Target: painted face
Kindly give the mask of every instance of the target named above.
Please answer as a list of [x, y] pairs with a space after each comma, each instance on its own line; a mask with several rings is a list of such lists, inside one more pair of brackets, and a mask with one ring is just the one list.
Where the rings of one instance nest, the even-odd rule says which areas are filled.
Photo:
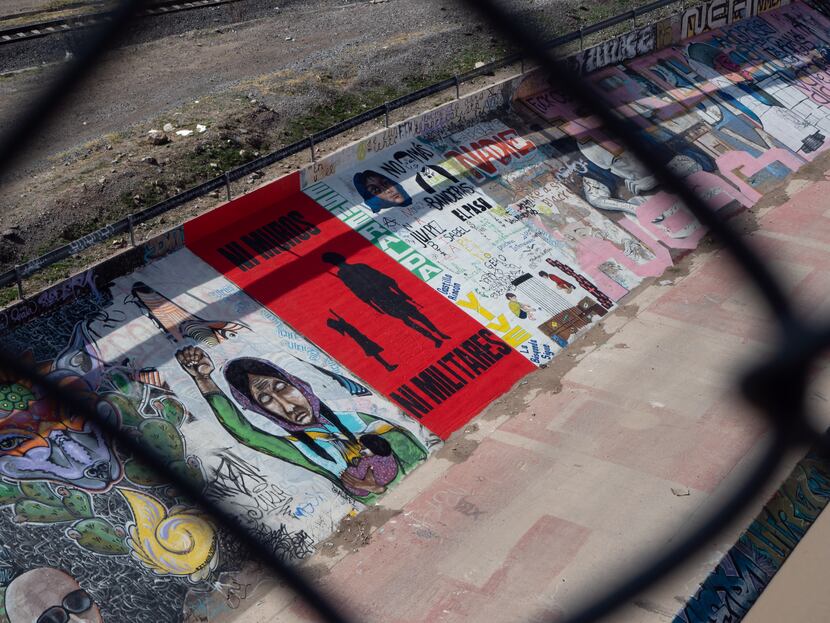
[[611, 172], [623, 179], [630, 180], [639, 180], [649, 176], [649, 171], [634, 155], [625, 150], [623, 153], [615, 157], [610, 168]]
[[44, 567], [29, 571], [15, 578], [6, 590], [5, 605], [10, 623], [103, 623], [100, 610], [88, 593], [82, 589], [76, 580], [66, 573], [58, 569]]
[[302, 425], [310, 424], [313, 420], [313, 412], [311, 406], [306, 398], [297, 388], [280, 378], [270, 376], [248, 375], [250, 393], [259, 406], [270, 413], [293, 424]]
[[369, 175], [366, 179], [366, 189], [373, 195], [381, 199], [394, 204], [403, 204], [404, 198], [391, 181], [383, 177], [376, 175]]
[[[47, 397], [37, 399], [32, 392], [19, 384], [0, 384], [0, 475], [17, 480], [47, 480], [59, 482], [94, 491], [105, 490], [121, 477], [121, 466], [101, 428], [94, 423], [74, 414], [68, 409]], [[86, 395], [100, 415], [115, 422], [118, 416], [110, 404], [97, 398], [95, 394], [87, 391]], [[80, 377], [70, 375], [60, 380], [62, 384], [80, 389], [88, 387]]]

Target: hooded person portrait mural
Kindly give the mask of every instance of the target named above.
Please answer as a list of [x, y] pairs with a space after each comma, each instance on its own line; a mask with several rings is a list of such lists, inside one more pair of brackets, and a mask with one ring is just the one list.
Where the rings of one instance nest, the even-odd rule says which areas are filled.
[[353, 181], [355, 188], [375, 215], [383, 210], [398, 207], [406, 207], [412, 205], [412, 199], [401, 184], [378, 172], [372, 170], [368, 170], [354, 174]]
[[[413, 434], [379, 417], [363, 413], [346, 411], [334, 412], [316, 395], [311, 385], [274, 364], [262, 359], [247, 357], [232, 360], [224, 366], [223, 375], [230, 388], [231, 398], [224, 394], [212, 377], [215, 367], [208, 354], [199, 347], [186, 347], [175, 355], [183, 369], [188, 373], [222, 425], [237, 441], [255, 450], [304, 468], [329, 480], [357, 501], [371, 503], [427, 456], [427, 449]], [[243, 411], [257, 413], [285, 430], [285, 435], [275, 435], [255, 426]]]

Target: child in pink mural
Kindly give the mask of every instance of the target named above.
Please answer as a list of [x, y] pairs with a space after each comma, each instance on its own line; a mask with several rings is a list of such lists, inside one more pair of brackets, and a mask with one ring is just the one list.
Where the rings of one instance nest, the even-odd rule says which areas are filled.
[[539, 271], [539, 276], [543, 278], [547, 278], [555, 283], [557, 288], [563, 290], [568, 293], [572, 292], [575, 288], [575, 286], [568, 282], [556, 276], [557, 275], [550, 274], [544, 271]]

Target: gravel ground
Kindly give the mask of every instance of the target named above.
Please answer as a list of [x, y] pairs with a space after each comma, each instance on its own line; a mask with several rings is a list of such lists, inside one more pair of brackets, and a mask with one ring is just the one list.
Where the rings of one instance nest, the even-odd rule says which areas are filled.
[[[143, 36], [154, 40], [125, 47], [110, 55], [110, 63], [97, 72], [88, 85], [68, 104], [59, 123], [39, 137], [35, 160], [125, 128], [200, 97], [225, 92], [241, 82], [284, 72], [299, 75], [311, 71], [327, 72], [337, 79], [359, 81], [375, 77], [394, 81], [448, 64], [464, 49], [479, 48], [483, 57], [491, 57], [489, 36], [452, 0], [392, 0], [377, 5], [364, 2], [345, 4], [340, 0], [285, 1], [277, 11], [272, 1], [248, 0], [227, 6], [228, 16], [213, 9], [183, 12], [169, 18], [148, 20], [152, 28]], [[59, 64], [23, 71], [0, 81], [0, 131], [14, 119], [14, 112], [31, 99]], [[580, 0], [515, 0], [510, 3], [531, 10], [534, 18], [554, 31], [564, 31], [576, 24], [563, 9], [581, 4]], [[53, 56], [54, 38], [36, 40], [40, 61], [45, 53]], [[260, 14], [265, 6], [271, 7], [268, 17], [247, 21], [248, 13]], [[287, 116], [300, 112], [292, 105], [283, 112]], [[64, 58], [67, 49], [60, 48], [59, 57]]]
[[[108, 60], [70, 101], [60, 118], [39, 133], [24, 165], [4, 179], [0, 203], [0, 233], [15, 227], [17, 244], [0, 244], [0, 271], [216, 174], [215, 165], [233, 165], [299, 137], [285, 133], [292, 123], [312, 111], [332, 122], [345, 111], [355, 114], [355, 102], [384, 93], [394, 96], [449, 72], [468, 70], [476, 60], [487, 61], [502, 55], [505, 47], [453, 0], [393, 0], [377, 3], [330, 0], [284, 0], [277, 9], [274, 1], [244, 0], [225, 9], [189, 11], [161, 20], [147, 20], [145, 32], [135, 36], [132, 43], [112, 52]], [[504, 0], [552, 36], [622, 10], [638, 0]], [[15, 115], [61, 67], [61, 62], [30, 67], [0, 74], [0, 131], [12, 123]], [[202, 122], [210, 129], [202, 136], [150, 148], [143, 139], [151, 128], [160, 128], [168, 121], [179, 127]], [[53, 41], [41, 39], [41, 52], [66, 54]], [[16, 63], [23, 66], [26, 55], [19, 51]]]
[[41, 10], [51, 8], [52, 0], [4, 0], [1, 10], [2, 15], [11, 15], [26, 11]]
[[25, 12], [46, 11], [61, 8], [66, 5], [94, 4], [97, 0], [3, 0], [0, 9], [0, 17], [14, 15]]

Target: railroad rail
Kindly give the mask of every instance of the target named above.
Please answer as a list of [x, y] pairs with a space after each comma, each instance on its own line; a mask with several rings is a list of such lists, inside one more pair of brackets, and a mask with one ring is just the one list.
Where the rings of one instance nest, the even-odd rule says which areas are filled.
[[[98, 26], [110, 21], [112, 17], [110, 12], [98, 12], [35, 23], [21, 25], [0, 30], [0, 45], [9, 44], [92, 27]], [[191, 10], [214, 7], [238, 2], [241, 0], [168, 0], [154, 5], [144, 10], [140, 15], [144, 17], [150, 17]]]
[[108, 4], [108, 0], [76, 0], [78, 1], [62, 4], [57, 8], [44, 8], [21, 11], [16, 13], [0, 15], [0, 22], [14, 20], [18, 20], [25, 17], [30, 17], [39, 16], [52, 13], [69, 11], [75, 9], [90, 8], [100, 6], [104, 6]]

